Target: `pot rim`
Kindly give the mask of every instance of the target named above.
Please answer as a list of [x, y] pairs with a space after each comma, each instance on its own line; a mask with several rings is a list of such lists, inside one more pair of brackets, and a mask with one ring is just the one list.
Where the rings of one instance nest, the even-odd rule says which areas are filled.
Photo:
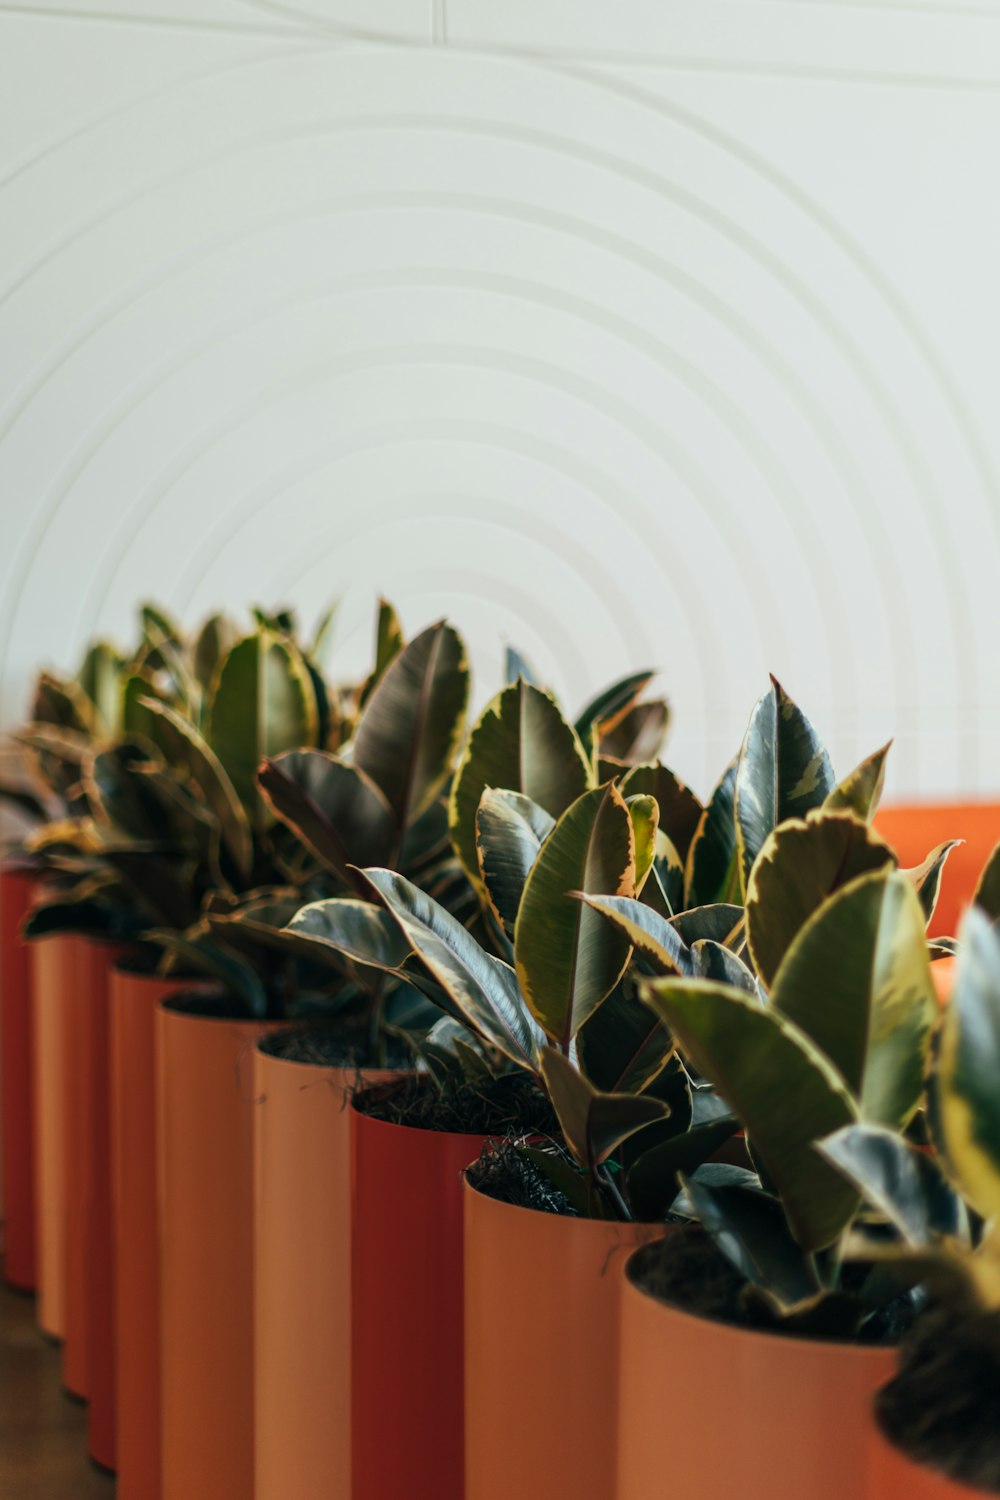
[[860, 1364], [877, 1359], [896, 1358], [899, 1346], [892, 1344], [866, 1344], [856, 1341], [821, 1339], [746, 1327], [705, 1316], [664, 1300], [638, 1283], [634, 1274], [633, 1263], [646, 1246], [640, 1246], [630, 1255], [623, 1268], [624, 1296], [641, 1298], [659, 1310], [657, 1316], [679, 1319], [692, 1326], [709, 1327], [718, 1331], [719, 1335], [733, 1338], [749, 1347], [773, 1349], [777, 1347], [794, 1348], [827, 1358], [839, 1359]]
[[[447, 1140], [461, 1139], [476, 1143], [476, 1155], [486, 1142], [499, 1138], [495, 1135], [470, 1132], [437, 1130], [424, 1127], [400, 1124], [396, 1122], [383, 1120], [357, 1108], [357, 1093], [348, 1102], [348, 1108], [357, 1121], [363, 1121], [365, 1127], [387, 1131], [404, 1132], [408, 1135], [425, 1139], [429, 1137], [440, 1137]], [[380, 1086], [376, 1083], [358, 1091], [358, 1093], [367, 1092], [367, 1088]]]
[[281, 1023], [244, 1012], [214, 1013], [194, 1009], [198, 1002], [212, 996], [216, 997], [225, 993], [222, 988], [209, 981], [194, 990], [182, 991], [165, 997], [157, 1003], [157, 1010], [180, 1020], [228, 1025], [276, 1026]]
[[[469, 1181], [468, 1174], [476, 1164], [472, 1163], [462, 1171], [462, 1188], [478, 1200], [490, 1205], [491, 1209], [509, 1216], [529, 1214], [541, 1220], [576, 1226], [576, 1232], [589, 1232], [591, 1225], [603, 1231], [668, 1231], [673, 1227], [661, 1221], [631, 1221], [593, 1218], [580, 1215], [558, 1214], [527, 1205], [512, 1204], [493, 1197]], [[588, 1226], [586, 1231], [580, 1226]]]

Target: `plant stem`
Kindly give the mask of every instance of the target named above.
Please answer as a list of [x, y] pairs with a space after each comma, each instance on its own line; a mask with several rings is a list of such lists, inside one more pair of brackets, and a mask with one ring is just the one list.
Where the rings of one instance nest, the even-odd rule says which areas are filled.
[[597, 1169], [596, 1174], [599, 1182], [611, 1199], [618, 1213], [619, 1218], [625, 1222], [632, 1222], [632, 1214], [611, 1173], [602, 1173]]
[[384, 991], [388, 976], [383, 973], [372, 993], [369, 1020], [368, 1054], [372, 1068], [380, 1068], [385, 1066], [385, 1037], [383, 1024], [385, 1005]]

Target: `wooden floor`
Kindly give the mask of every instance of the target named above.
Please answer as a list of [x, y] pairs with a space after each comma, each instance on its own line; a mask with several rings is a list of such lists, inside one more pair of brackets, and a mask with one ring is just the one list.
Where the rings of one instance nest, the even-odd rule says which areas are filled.
[[86, 1408], [66, 1395], [61, 1387], [59, 1349], [42, 1338], [35, 1325], [33, 1299], [13, 1294], [0, 1285], [0, 1496], [5, 1500], [114, 1500], [114, 1481], [91, 1465], [86, 1452]]

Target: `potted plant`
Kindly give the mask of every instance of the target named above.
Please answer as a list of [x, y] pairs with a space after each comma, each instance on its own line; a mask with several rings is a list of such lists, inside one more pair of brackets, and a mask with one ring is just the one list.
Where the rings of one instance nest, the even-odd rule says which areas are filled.
[[[666, 1159], [661, 1201], [688, 1224], [629, 1261], [623, 1308], [618, 1494], [625, 1500], [650, 1493], [662, 1461], [652, 1417], [668, 1406], [686, 1439], [671, 1459], [672, 1481], [683, 1491], [720, 1499], [736, 1487], [754, 1498], [773, 1495], [776, 1471], [797, 1492], [820, 1496], [864, 1493], [870, 1432], [868, 1399], [893, 1364], [892, 1343], [913, 1306], [873, 1265], [844, 1265], [844, 1246], [860, 1207], [859, 1196], [818, 1153], [817, 1146], [836, 1127], [863, 1118], [902, 1128], [916, 1118], [937, 1010], [925, 931], [943, 855], [917, 871], [899, 871], [894, 853], [866, 824], [877, 798], [880, 752], [838, 787], [812, 727], [775, 683], [752, 717], [735, 773], [733, 807], [737, 869], [746, 893], [746, 960], [753, 970], [752, 984], [680, 974], [647, 982], [644, 996], [673, 1035], [689, 1069], [714, 1087], [741, 1124], [748, 1154], [743, 1164]], [[710, 1371], [714, 1395], [727, 1412], [728, 1443], [711, 1442], [704, 1390]], [[656, 1151], [636, 1170], [655, 1182]], [[777, 1404], [788, 1415], [780, 1425], [772, 1419]]]
[[[291, 1491], [301, 1500], [351, 1495], [350, 1414], [351, 1229], [348, 1095], [355, 1087], [383, 1082], [414, 1065], [402, 1033], [432, 1022], [438, 1014], [408, 981], [349, 961], [312, 935], [319, 907], [306, 907], [285, 940], [345, 973], [337, 1013], [304, 1030], [277, 1033], [258, 1042], [255, 1060], [255, 1475], [257, 1500], [281, 1500]], [[315, 858], [339, 894], [324, 904], [357, 924], [378, 913], [357, 894], [366, 890], [354, 867], [387, 861], [422, 888], [435, 890], [451, 911], [465, 918], [476, 910], [476, 900], [448, 848], [445, 794], [464, 729], [469, 676], [464, 645], [452, 627], [440, 621], [405, 642], [397, 616], [383, 600], [379, 612], [375, 666], [361, 690], [350, 734], [337, 751], [294, 751], [262, 763], [257, 782], [273, 813]]]
[[906, 1285], [919, 1284], [924, 1293], [919, 1314], [900, 1345], [897, 1369], [875, 1400], [877, 1421], [866, 1500], [892, 1500], [903, 1493], [921, 1500], [1000, 1493], [1000, 1454], [992, 1396], [1000, 1367], [1000, 1128], [996, 1086], [1000, 1065], [1000, 938], [986, 911], [974, 905], [964, 917], [953, 993], [943, 1018], [930, 1089], [931, 1150], [897, 1132], [862, 1121], [843, 1126], [822, 1143], [822, 1153], [866, 1203], [896, 1229], [895, 1244], [875, 1243], [859, 1230], [851, 1248], [854, 1256], [877, 1257], [876, 1263]]
[[[295, 920], [357, 962], [408, 975], [447, 1012], [420, 1049], [431, 1077], [359, 1094], [353, 1103], [354, 1233], [353, 1445], [355, 1499], [397, 1491], [406, 1465], [416, 1463], [441, 1496], [463, 1494], [472, 1468], [463, 1459], [463, 1208], [458, 1173], [491, 1137], [572, 1135], [582, 1155], [581, 1190], [603, 1200], [615, 1190], [602, 1164], [619, 1142], [667, 1110], [651, 1089], [646, 1095], [594, 1088], [568, 1059], [579, 1030], [619, 979], [630, 943], [566, 893], [582, 884], [595, 893], [634, 892], [653, 872], [657, 810], [653, 798], [639, 794], [628, 804], [612, 780], [598, 786], [595, 761], [549, 695], [520, 680], [490, 705], [474, 729], [452, 793], [453, 830], [460, 825], [468, 785], [481, 779], [476, 883], [489, 895], [484, 921], [474, 935], [423, 891], [393, 871], [369, 868], [363, 877], [385, 910], [362, 906], [363, 925], [344, 903], [323, 903]], [[485, 792], [488, 779], [518, 779], [526, 767], [558, 818], [521, 790]], [[647, 1040], [645, 1083], [657, 1076], [671, 1048], [665, 1033], [637, 1007], [647, 1033], [659, 1031], [663, 1045]], [[635, 1243], [635, 1229], [617, 1221], [601, 1226], [600, 1259], [613, 1241]], [[435, 1346], [437, 1378], [432, 1390], [421, 1387], [419, 1372], [430, 1339]], [[537, 882], [526, 927], [514, 919], [526, 879]], [[378, 1440], [386, 1401], [396, 1414], [392, 1446]], [[558, 955], [553, 973], [546, 954]]]

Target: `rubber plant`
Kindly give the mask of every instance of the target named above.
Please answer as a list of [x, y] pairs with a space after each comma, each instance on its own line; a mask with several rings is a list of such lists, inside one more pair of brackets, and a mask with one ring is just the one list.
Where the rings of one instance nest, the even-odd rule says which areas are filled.
[[851, 1251], [924, 1291], [924, 1307], [901, 1347], [898, 1374], [878, 1395], [877, 1412], [882, 1432], [914, 1462], [924, 1464], [977, 1492], [1000, 1493], [1000, 1452], [992, 1404], [986, 1397], [1000, 1378], [1000, 1032], [1000, 937], [996, 925], [993, 876], [980, 884], [976, 902], [963, 917], [954, 987], [943, 1017], [930, 1086], [931, 1149], [895, 1130], [864, 1120], [843, 1125], [820, 1144], [820, 1153], [873, 1213], [893, 1226], [895, 1244], [876, 1243], [859, 1227]]

